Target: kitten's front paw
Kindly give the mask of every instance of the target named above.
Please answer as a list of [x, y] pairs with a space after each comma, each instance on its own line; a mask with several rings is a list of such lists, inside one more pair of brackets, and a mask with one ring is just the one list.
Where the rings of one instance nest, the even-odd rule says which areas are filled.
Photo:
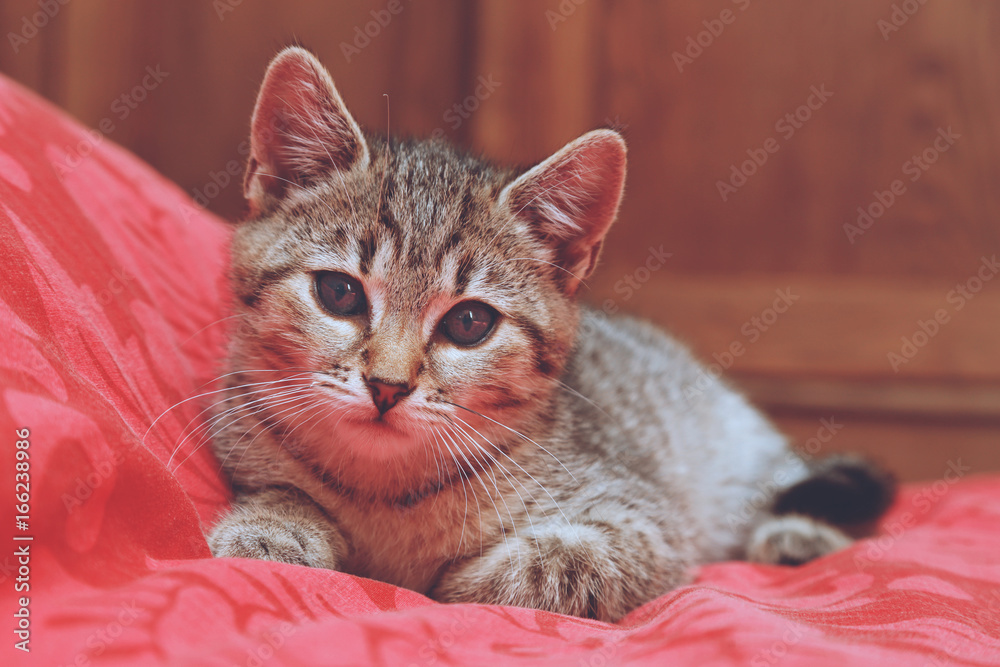
[[499, 604], [532, 608], [614, 622], [639, 605], [685, 580], [687, 573], [681, 562], [666, 571], [657, 571], [640, 546], [627, 543], [620, 534], [611, 534], [593, 525], [568, 525], [564, 523], [541, 528], [530, 535], [496, 545], [481, 557], [474, 557], [456, 565], [442, 577], [432, 594], [438, 601]]
[[301, 519], [287, 517], [266, 509], [240, 508], [224, 518], [209, 537], [209, 545], [214, 557], [234, 557], [267, 560], [336, 570], [336, 559], [327, 536], [322, 529]]

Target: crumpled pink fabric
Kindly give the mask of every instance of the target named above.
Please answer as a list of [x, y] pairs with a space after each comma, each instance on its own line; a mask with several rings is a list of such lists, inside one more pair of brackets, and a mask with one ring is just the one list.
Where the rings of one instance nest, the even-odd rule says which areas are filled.
[[[1000, 665], [1000, 478], [969, 476], [960, 461], [943, 463], [941, 481], [905, 490], [876, 537], [798, 569], [727, 562], [702, 568], [696, 584], [668, 593], [612, 625], [526, 609], [479, 605], [441, 605], [408, 590], [335, 572], [265, 562], [211, 559], [203, 533], [226, 507], [229, 491], [204, 441], [203, 410], [224, 351], [228, 297], [224, 277], [229, 230], [162, 177], [96, 131], [86, 130], [24, 89], [0, 77], [0, 439], [0, 525], [5, 526], [0, 564], [2, 658], [4, 665], [473, 665], [826, 665]], [[16, 451], [28, 451], [29, 511], [22, 531], [15, 508]], [[17, 649], [17, 613], [28, 616], [30, 654]], [[30, 544], [27, 576], [14, 553]], [[29, 429], [27, 449], [17, 450], [18, 429]]]

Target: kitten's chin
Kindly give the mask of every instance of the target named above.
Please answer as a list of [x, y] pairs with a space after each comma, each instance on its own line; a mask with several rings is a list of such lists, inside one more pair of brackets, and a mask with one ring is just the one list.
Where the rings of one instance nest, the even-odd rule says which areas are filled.
[[379, 417], [377, 413], [374, 417], [364, 414], [346, 414], [334, 420], [335, 426], [332, 430], [334, 443], [323, 443], [327, 446], [335, 446], [349, 453], [354, 458], [377, 462], [392, 461], [396, 462], [405, 461], [421, 450], [423, 444], [421, 438], [426, 436], [412, 421], [403, 416], [390, 413]]
[[[294, 418], [290, 430], [290, 437], [282, 444], [288, 452], [321, 473], [330, 483], [359, 492], [390, 497], [411, 492], [439, 482], [459, 470], [485, 466], [486, 451], [505, 451], [504, 435], [489, 417], [477, 418], [480, 413], [472, 411], [474, 416], [450, 419], [438, 413], [428, 415], [403, 404], [381, 415], [362, 404], [324, 403]], [[490, 449], [473, 441], [486, 438]]]

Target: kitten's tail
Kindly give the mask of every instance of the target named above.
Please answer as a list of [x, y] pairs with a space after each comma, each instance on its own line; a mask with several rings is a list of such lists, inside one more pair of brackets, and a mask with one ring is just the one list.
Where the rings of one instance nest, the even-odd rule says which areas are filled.
[[807, 515], [837, 526], [848, 528], [848, 532], [868, 532], [872, 522], [880, 517], [891, 505], [896, 496], [896, 481], [891, 473], [860, 457], [851, 455], [835, 455], [818, 460], [811, 468], [808, 477], [786, 489], [777, 496], [772, 510], [775, 515], [792, 514]]

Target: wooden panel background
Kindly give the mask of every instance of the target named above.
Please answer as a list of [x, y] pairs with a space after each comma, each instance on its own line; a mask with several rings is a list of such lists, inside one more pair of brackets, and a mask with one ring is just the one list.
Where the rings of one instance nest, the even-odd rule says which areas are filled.
[[[500, 160], [533, 163], [589, 128], [614, 125], [626, 135], [631, 149], [627, 197], [587, 299], [667, 324], [710, 362], [740, 342], [745, 351], [727, 363], [726, 375], [749, 390], [795, 438], [806, 439], [831, 415], [848, 424], [830, 445], [881, 455], [906, 478], [939, 477], [949, 459], [960, 457], [979, 471], [1000, 469], [1000, 280], [987, 282], [959, 310], [948, 294], [975, 279], [983, 258], [1000, 252], [1000, 4], [984, 0], [921, 3], [896, 0], [701, 0], [683, 3], [597, 0], [408, 0], [324, 3], [301, 2], [98, 0], [68, 3], [10, 0], [0, 4], [0, 70], [51, 99], [91, 126], [111, 117], [116, 128], [106, 137], [131, 149], [223, 216], [237, 218], [242, 210], [238, 175], [226, 174], [246, 137], [253, 99], [267, 61], [283, 44], [300, 41], [326, 61], [351, 111], [368, 127], [421, 136], [440, 128], [451, 140]], [[844, 230], [897, 178], [906, 190], [853, 244]], [[771, 137], [779, 148], [724, 202], [717, 185]], [[887, 358], [942, 308], [949, 319], [906, 363], [893, 368]], [[947, 128], [959, 138], [914, 182], [904, 168]], [[778, 289], [791, 289], [798, 299], [751, 342], [743, 328], [767, 311]], [[115, 100], [141, 82], [148, 66], [170, 74], [125, 116]], [[790, 137], [775, 125], [806, 102], [814, 86], [832, 93]], [[645, 270], [650, 246], [672, 254], [658, 271]], [[348, 58], [343, 51], [367, 26], [374, 35]], [[675, 56], [689, 48], [689, 38], [705, 45], [679, 68]], [[890, 32], [894, 5], [917, 11]], [[483, 100], [473, 97], [482, 76], [496, 85]], [[476, 108], [458, 122], [447, 112], [457, 103]]]

